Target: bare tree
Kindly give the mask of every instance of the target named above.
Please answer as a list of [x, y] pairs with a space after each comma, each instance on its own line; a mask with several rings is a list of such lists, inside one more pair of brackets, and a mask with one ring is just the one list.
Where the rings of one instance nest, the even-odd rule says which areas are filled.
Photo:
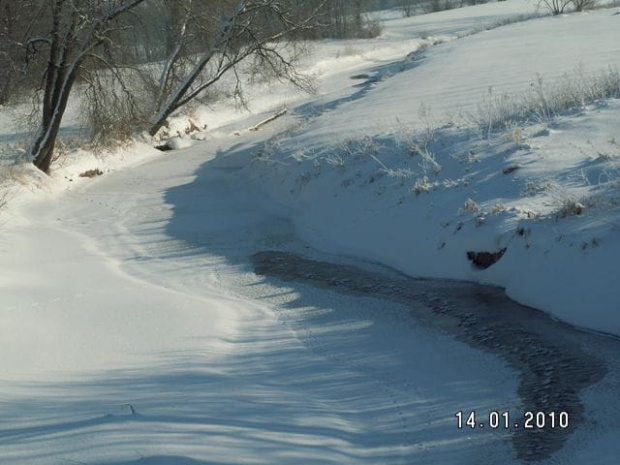
[[415, 0], [401, 0], [400, 7], [405, 17], [412, 17], [415, 11]]
[[352, 0], [354, 11], [355, 26], [357, 30], [362, 29], [363, 23], [363, 13], [367, 7], [367, 0]]
[[21, 36], [31, 20], [29, 12], [33, 10], [33, 0], [0, 0], [0, 104], [5, 104], [9, 99], [13, 88], [17, 80], [18, 69], [21, 55], [22, 55], [19, 44], [22, 38]]
[[29, 60], [34, 63], [42, 57], [44, 61], [41, 87], [42, 95], [42, 103], [40, 124], [29, 152], [35, 165], [44, 172], [49, 172], [58, 133], [73, 88], [77, 78], [81, 75], [85, 61], [90, 58], [106, 63], [104, 56], [97, 53], [105, 46], [109, 46], [111, 42], [110, 36], [116, 28], [115, 21], [145, 0], [118, 0], [93, 2], [88, 0], [41, 0], [41, 9], [32, 24], [44, 29], [46, 34], [38, 35], [32, 34], [25, 43]]
[[596, 2], [596, 0], [572, 0], [572, 2], [575, 8], [575, 11], [581, 12], [585, 10], [594, 6]]
[[13, 61], [10, 52], [11, 37], [13, 34], [14, 18], [14, 14], [11, 7], [11, 3], [5, 0], [0, 0], [0, 105], [5, 103], [7, 100], [13, 72]]
[[257, 66], [268, 71], [278, 79], [285, 79], [301, 88], [309, 89], [308, 80], [296, 71], [294, 59], [286, 53], [283, 44], [298, 31], [315, 28], [328, 0], [319, 1], [300, 18], [298, 8], [298, 2], [278, 0], [239, 0], [229, 6], [227, 18], [224, 22], [215, 23], [217, 32], [205, 31], [209, 39], [196, 54], [191, 45], [196, 39], [193, 31], [196, 26], [194, 13], [197, 0], [184, 0], [185, 8], [182, 20], [179, 25], [175, 45], [162, 65], [156, 88], [155, 104], [149, 126], [149, 134], [154, 135], [161, 129], [172, 114], [198, 97], [217, 83], [227, 74], [237, 75], [237, 84], [240, 85], [236, 68], [243, 62], [253, 61]]
[[543, 4], [553, 15], [563, 14], [568, 6], [572, 3], [573, 0], [541, 0], [539, 4]]
[[[35, 165], [45, 172], [49, 171], [62, 120], [75, 87], [80, 90], [79, 100], [87, 111], [88, 122], [95, 138], [126, 137], [138, 126], [155, 135], [174, 112], [210, 93], [225, 76], [231, 76], [236, 95], [241, 95], [241, 71], [289, 82], [305, 90], [312, 90], [312, 80], [297, 71], [297, 61], [303, 54], [299, 39], [359, 35], [369, 22], [365, 14], [368, 0], [204, 0], [14, 0], [0, 0], [0, 7], [10, 10], [10, 15], [0, 16], [0, 39], [17, 28], [23, 36], [21, 40], [11, 39], [26, 51], [27, 72], [22, 80], [30, 92], [36, 96], [39, 125], [28, 152]], [[14, 17], [19, 8], [12, 8], [18, 3], [29, 3], [27, 22], [16, 28]], [[9, 80], [0, 77], [0, 87]]]

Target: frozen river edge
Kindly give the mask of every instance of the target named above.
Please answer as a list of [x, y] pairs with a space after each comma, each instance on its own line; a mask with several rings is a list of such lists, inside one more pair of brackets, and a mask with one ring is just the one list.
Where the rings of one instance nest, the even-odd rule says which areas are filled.
[[[410, 314], [415, 320], [448, 334], [472, 347], [485, 350], [501, 357], [520, 373], [518, 393], [522, 402], [522, 412], [569, 413], [570, 425], [567, 429], [556, 428], [524, 429], [524, 417], [515, 420], [519, 428], [510, 423], [513, 444], [519, 458], [526, 461], [538, 461], [548, 458], [562, 447], [567, 438], [584, 420], [584, 407], [580, 398], [581, 391], [601, 380], [607, 372], [606, 362], [582, 349], [591, 339], [605, 336], [582, 332], [564, 323], [552, 319], [540, 311], [519, 305], [507, 298], [501, 289], [474, 284], [445, 281], [429, 281], [368, 271], [353, 266], [310, 260], [291, 253], [271, 251], [257, 253], [251, 257], [256, 273], [284, 281], [292, 281], [342, 293], [378, 298], [407, 305], [411, 309]], [[617, 340], [607, 339], [608, 345], [618, 344]]]

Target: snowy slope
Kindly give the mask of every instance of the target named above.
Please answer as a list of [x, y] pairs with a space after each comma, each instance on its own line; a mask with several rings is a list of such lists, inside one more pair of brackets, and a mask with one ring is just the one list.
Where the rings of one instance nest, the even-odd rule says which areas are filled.
[[[617, 121], [620, 110], [618, 101], [599, 102], [538, 124], [515, 122], [512, 128], [494, 132], [490, 139], [484, 129], [470, 121], [484, 118], [484, 106], [502, 99], [502, 90], [518, 96], [526, 91], [538, 72], [551, 89], [565, 85], [554, 80], [565, 74], [578, 85], [607, 67], [620, 67], [620, 32], [617, 9], [559, 17], [536, 19], [495, 29], [431, 47], [412, 60], [401, 61], [396, 75], [375, 70], [380, 79], [357, 87], [352, 80], [352, 96], [325, 102], [319, 114], [307, 113], [307, 106], [298, 107], [299, 123], [288, 135], [274, 139], [249, 166], [245, 173], [283, 214], [293, 219], [301, 236], [318, 248], [379, 261], [411, 275], [473, 280], [502, 285], [513, 298], [583, 327], [620, 334], [620, 289], [615, 285], [620, 277], [610, 258], [620, 252], [617, 184], [620, 160]], [[495, 252], [508, 249], [500, 263], [486, 270], [475, 269], [467, 258], [467, 252]], [[585, 210], [572, 217], [571, 205], [581, 204]], [[455, 110], [448, 118], [443, 111]]]
[[[366, 92], [360, 91], [352, 97], [352, 101], [320, 101], [329, 111], [310, 125], [303, 135], [298, 135], [294, 143], [310, 148], [346, 138], [370, 135], [378, 131], [393, 130], [398, 120], [405, 124], [421, 124], [419, 110], [421, 105], [428, 107], [437, 121], [454, 120], [459, 113], [475, 113], [477, 106], [487, 97], [490, 88], [496, 96], [506, 92], [517, 93], [526, 91], [538, 76], [551, 83], [564, 74], [580, 69], [586, 72], [598, 72], [611, 66], [620, 67], [620, 46], [617, 10], [605, 10], [589, 14], [539, 18], [486, 31], [433, 47], [425, 52], [415, 53], [406, 61], [404, 53], [391, 66], [384, 65], [370, 71], [369, 77], [380, 82]], [[359, 88], [366, 90], [363, 79]]]

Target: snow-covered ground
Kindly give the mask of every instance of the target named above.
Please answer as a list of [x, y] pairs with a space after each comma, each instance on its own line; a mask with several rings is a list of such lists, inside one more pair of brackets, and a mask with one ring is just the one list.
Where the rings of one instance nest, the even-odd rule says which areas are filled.
[[[260, 240], [287, 230], [237, 196], [217, 172], [184, 194], [184, 204], [201, 199], [194, 212], [208, 212], [212, 218], [169, 210], [176, 190], [192, 180], [192, 174], [217, 147], [199, 147], [185, 153], [180, 160], [168, 156], [143, 166], [138, 172], [123, 171], [59, 198], [51, 213], [43, 203], [24, 213], [37, 221], [13, 229], [4, 256], [9, 270], [28, 270], [28, 276], [11, 275], [2, 327], [3, 377], [2, 447], [3, 463], [52, 463], [68, 459], [88, 463], [332, 463], [408, 463], [412, 456], [431, 462], [436, 457], [457, 454], [475, 463], [492, 450], [503, 456], [512, 454], [507, 436], [499, 443], [488, 437], [468, 438], [452, 426], [452, 410], [477, 406], [490, 410], [494, 404], [515, 408], [514, 375], [491, 356], [470, 351], [462, 344], [419, 327], [398, 330], [381, 302], [325, 296], [294, 307], [302, 312], [294, 318], [303, 324], [303, 312], [337, 310], [338, 317], [308, 331], [328, 331], [337, 344], [327, 352], [319, 333], [308, 346], [293, 321], [274, 310], [268, 296], [280, 293], [277, 303], [286, 308], [300, 293], [263, 284], [238, 262], [247, 247], [260, 250]], [[251, 285], [262, 298], [251, 301], [230, 296], [236, 285], [241, 289]], [[232, 251], [231, 258], [197, 249], [196, 242], [210, 243]], [[427, 351], [451, 360], [442, 367], [428, 362]], [[392, 363], [412, 369], [392, 371]], [[455, 444], [449, 449], [439, 447], [444, 440]], [[417, 369], [426, 372], [424, 379], [416, 380]], [[130, 416], [129, 403], [141, 416]], [[358, 319], [346, 321], [344, 311]], [[356, 339], [368, 347], [360, 352]]]
[[[505, 287], [510, 296], [580, 326], [620, 335], [620, 275], [613, 263], [620, 252], [618, 233], [618, 100], [598, 101], [549, 121], [516, 125], [491, 137], [468, 117], [490, 92], [524, 92], [539, 72], [548, 83], [580, 65], [584, 73], [620, 65], [620, 9], [529, 20], [468, 36], [505, 18], [534, 12], [534, 4], [508, 1], [413, 18], [385, 20], [385, 34], [371, 41], [322, 42], [308, 68], [317, 74], [320, 94], [310, 97], [283, 91], [281, 87], [254, 88], [253, 116], [216, 107], [193, 115], [210, 128], [191, 148], [162, 154], [139, 142], [117, 157], [98, 158], [82, 151], [68, 156], [49, 179], [20, 164], [3, 170], [11, 184], [10, 204], [0, 215], [0, 464], [61, 463], [171, 465], [224, 463], [519, 464], [507, 431], [457, 430], [455, 411], [520, 410], [517, 373], [503, 361], [415, 322], [404, 305], [371, 298], [347, 296], [293, 283], [280, 283], [255, 275], [248, 258], [256, 251], [286, 249], [341, 261], [361, 259], [384, 264], [411, 275], [488, 282]], [[607, 363], [608, 376], [584, 392], [585, 421], [547, 464], [615, 463], [618, 456], [618, 361], [613, 358], [614, 341], [594, 336], [574, 343]], [[467, 258], [467, 251], [495, 252], [507, 248], [500, 261], [485, 270], [475, 269]], [[246, 130], [285, 104], [290, 114], [254, 133]], [[5, 122], [0, 139], [12, 143], [16, 130], [1, 111]], [[81, 172], [99, 167], [105, 175], [92, 179], [78, 177]]]
[[[501, 360], [416, 323], [408, 307], [391, 302], [316, 290], [306, 285], [276, 283], [255, 275], [247, 258], [257, 250], [282, 249], [311, 253], [296, 237], [291, 222], [266, 212], [253, 186], [238, 184], [240, 172], [233, 165], [214, 167], [215, 156], [238, 142], [249, 143], [273, 135], [277, 127], [260, 134], [218, 139], [86, 182], [53, 199], [22, 204], [17, 218], [11, 210], [3, 241], [3, 263], [2, 365], [0, 439], [3, 464], [90, 463], [94, 464], [329, 463], [409, 464], [518, 463], [508, 431], [458, 430], [454, 416], [456, 411], [520, 411], [516, 373]], [[588, 391], [585, 403], [590, 418], [572, 435], [565, 447], [546, 463], [576, 464], [594, 456], [604, 463], [615, 453], [618, 404], [615, 396], [619, 367], [610, 364], [611, 374]], [[588, 339], [589, 351], [614, 363], [604, 339]]]

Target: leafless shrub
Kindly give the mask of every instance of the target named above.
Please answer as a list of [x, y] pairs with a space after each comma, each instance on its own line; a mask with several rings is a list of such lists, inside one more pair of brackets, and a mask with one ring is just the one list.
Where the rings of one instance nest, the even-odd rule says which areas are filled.
[[463, 207], [461, 209], [461, 213], [476, 213], [480, 211], [480, 208], [478, 204], [470, 198], [468, 198], [465, 202]]
[[564, 218], [572, 216], [578, 216], [583, 214], [586, 208], [586, 206], [581, 202], [574, 199], [565, 199], [560, 207], [556, 213], [556, 217]]
[[412, 170], [408, 168], [386, 169], [385, 168], [382, 170], [388, 177], [396, 179], [400, 185], [402, 185], [411, 178], [415, 174]]
[[492, 23], [487, 24], [475, 29], [471, 32], [466, 32], [465, 35], [469, 35], [477, 33], [486, 30], [490, 30], [512, 24], [519, 23], [543, 17], [549, 15], [549, 13], [536, 11], [537, 12], [528, 13], [502, 18]]
[[339, 169], [344, 169], [346, 163], [345, 159], [342, 155], [338, 154], [332, 154], [325, 159], [326, 163]]
[[443, 11], [455, 8], [455, 4], [454, 4], [449, 0], [430, 0], [426, 3], [425, 12], [430, 13]]
[[490, 214], [493, 215], [498, 215], [508, 210], [508, 209], [507, 205], [501, 202], [497, 202], [491, 207]]
[[58, 137], [52, 159], [52, 163], [59, 166], [63, 166], [71, 153], [86, 147], [84, 139], [77, 136], [66, 135]]
[[339, 145], [342, 153], [349, 157], [360, 158], [367, 156], [376, 157], [380, 150], [380, 146], [371, 136], [366, 136], [359, 138], [353, 138], [347, 139]]
[[421, 104], [419, 111], [419, 115], [420, 119], [423, 123], [423, 130], [417, 130], [403, 123], [397, 119], [399, 144], [405, 146], [406, 153], [410, 156], [415, 157], [420, 157], [420, 166], [425, 174], [438, 174], [442, 169], [441, 164], [437, 162], [435, 155], [432, 151], [430, 146], [434, 141], [437, 124], [432, 115], [431, 109]]
[[556, 189], [557, 187], [556, 183], [552, 180], [542, 183], [530, 181], [531, 182], [527, 182], [525, 189], [522, 195], [532, 197], [545, 192]]
[[565, 11], [574, 0], [541, 0], [538, 5], [542, 5], [548, 9], [553, 15], [558, 15], [564, 13]]
[[423, 193], [430, 193], [435, 186], [435, 182], [433, 184], [427, 176], [423, 176], [422, 178], [418, 179], [412, 187], [411, 191], [417, 196]]
[[400, 9], [402, 10], [403, 14], [406, 17], [412, 17], [416, 9], [415, 4], [414, 0], [402, 0], [401, 2]]
[[613, 137], [607, 141], [607, 145], [602, 147], [589, 140], [586, 141], [586, 148], [577, 144], [569, 144], [576, 148], [584, 158], [600, 161], [620, 161], [620, 143]]
[[91, 145], [93, 149], [98, 150], [111, 147], [127, 141], [135, 134], [142, 121], [146, 121], [148, 110], [148, 105], [145, 100], [145, 93], [138, 89], [128, 87], [127, 82], [132, 80], [132, 73], [128, 70], [111, 67], [105, 70], [93, 69], [83, 72], [83, 89], [84, 97], [81, 101], [84, 119], [90, 132]]
[[437, 127], [437, 123], [434, 118], [432, 111], [428, 106], [421, 104], [418, 110], [418, 116], [423, 125], [422, 129], [415, 128], [401, 122], [398, 118], [396, 119], [399, 130], [400, 139], [406, 143], [409, 147], [409, 155], [417, 155], [421, 152], [426, 151], [435, 138], [435, 134]]
[[270, 139], [265, 142], [254, 156], [252, 161], [277, 163], [276, 156], [280, 150], [282, 140], [282, 136], [276, 137]]
[[615, 8], [620, 6], [620, 0], [613, 0], [611, 1], [604, 2], [602, 3], [598, 2], [588, 7], [588, 9], [595, 10], [604, 9]]
[[575, 9], [575, 11], [580, 12], [594, 7], [596, 3], [596, 0], [572, 0], [572, 3]]
[[528, 147], [526, 136], [521, 128], [515, 125], [509, 129], [504, 133], [502, 137], [509, 142], [511, 142], [519, 149]]
[[357, 38], [366, 39], [378, 37], [382, 34], [384, 28], [382, 22], [377, 18], [372, 18], [374, 19], [369, 19], [365, 22], [364, 26], [357, 34]]
[[495, 93], [491, 87], [488, 91], [488, 95], [479, 103], [476, 111], [468, 115], [469, 120], [475, 125], [488, 137], [498, 128], [514, 128], [518, 123], [546, 122], [566, 111], [583, 107], [596, 101], [620, 96], [620, 70], [611, 67], [598, 73], [588, 73], [579, 65], [572, 73], [564, 75], [551, 85], [547, 85], [540, 75], [531, 82], [529, 90], [523, 94]]

